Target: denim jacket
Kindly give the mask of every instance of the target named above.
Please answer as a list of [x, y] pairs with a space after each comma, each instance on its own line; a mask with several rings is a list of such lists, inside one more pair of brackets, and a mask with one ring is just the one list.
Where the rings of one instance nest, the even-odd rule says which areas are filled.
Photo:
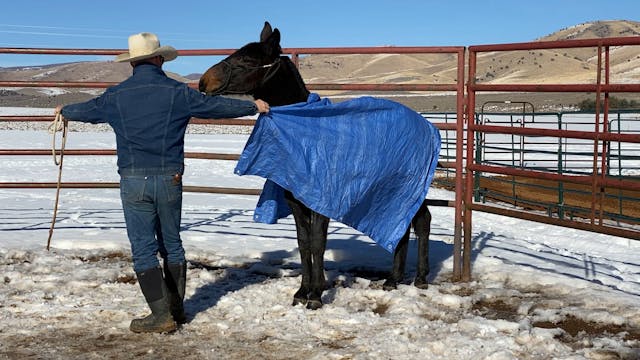
[[116, 135], [119, 173], [168, 174], [184, 171], [184, 136], [190, 117], [211, 118], [239, 117], [256, 114], [257, 108], [253, 102], [214, 96], [207, 96], [181, 82], [168, 78], [161, 68], [150, 64], [143, 64], [135, 67], [132, 76], [118, 85], [109, 88], [100, 96], [86, 102], [64, 106], [61, 113], [66, 119], [91, 123], [107, 123], [113, 128]]

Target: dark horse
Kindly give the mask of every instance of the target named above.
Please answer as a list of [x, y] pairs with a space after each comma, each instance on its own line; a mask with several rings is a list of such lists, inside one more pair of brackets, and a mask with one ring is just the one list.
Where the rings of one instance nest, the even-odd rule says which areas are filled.
[[[295, 65], [287, 56], [283, 56], [280, 44], [280, 33], [278, 29], [273, 30], [267, 21], [260, 35], [260, 41], [247, 44], [219, 63], [211, 67], [201, 78], [199, 84], [200, 91], [212, 95], [242, 94], [251, 95], [255, 98], [265, 100], [272, 106], [286, 105], [307, 101], [309, 93]], [[322, 306], [321, 296], [326, 287], [323, 258], [326, 246], [329, 218], [310, 209], [286, 191], [285, 196], [294, 216], [296, 226], [298, 243], [302, 266], [302, 285], [294, 295], [293, 305], [303, 303], [310, 309], [316, 309]], [[413, 218], [411, 223], [418, 240], [418, 250], [417, 273], [414, 283], [418, 288], [426, 288], [429, 269], [428, 258], [428, 243], [430, 231], [431, 215], [424, 202]], [[408, 227], [406, 232], [398, 244], [394, 252], [393, 269], [383, 286], [386, 290], [396, 288], [397, 284], [403, 280], [410, 232]]]

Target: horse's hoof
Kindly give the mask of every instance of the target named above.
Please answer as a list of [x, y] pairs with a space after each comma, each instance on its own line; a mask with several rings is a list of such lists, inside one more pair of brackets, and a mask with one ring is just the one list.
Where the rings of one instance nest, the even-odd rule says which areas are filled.
[[306, 298], [302, 298], [294, 297], [293, 301], [292, 306], [302, 305], [306, 305], [307, 304], [307, 300]]
[[414, 286], [420, 289], [428, 289], [428, 285], [429, 285], [427, 281], [425, 280], [416, 279], [414, 282]]
[[306, 308], [310, 310], [316, 310], [322, 307], [323, 305], [321, 301], [319, 300], [308, 300], [307, 305], [306, 303]]
[[383, 284], [382, 286], [383, 290], [387, 291], [396, 290], [397, 288], [397, 282], [390, 279], [387, 279]]

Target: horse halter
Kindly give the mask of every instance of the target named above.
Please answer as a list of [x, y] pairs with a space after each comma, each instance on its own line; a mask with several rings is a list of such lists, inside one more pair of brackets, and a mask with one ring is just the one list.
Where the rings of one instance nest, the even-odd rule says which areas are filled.
[[[223, 85], [214, 91], [206, 94], [211, 96], [215, 95], [219, 95], [223, 93], [228, 94], [247, 94], [269, 81], [276, 73], [280, 67], [281, 61], [280, 57], [277, 57], [272, 63], [263, 65], [246, 67], [244, 66], [235, 66], [229, 63], [226, 59], [220, 62], [229, 69], [226, 73], [226, 77]], [[241, 90], [235, 91], [226, 91], [229, 85], [234, 71], [243, 70], [254, 71], [258, 71], [263, 69], [267, 69], [258, 84], [251, 89], [245, 91]]]

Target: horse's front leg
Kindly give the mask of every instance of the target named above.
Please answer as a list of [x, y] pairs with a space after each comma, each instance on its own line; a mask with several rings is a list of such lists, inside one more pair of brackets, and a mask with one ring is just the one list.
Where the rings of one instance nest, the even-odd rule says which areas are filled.
[[432, 217], [426, 203], [423, 203], [413, 219], [412, 224], [417, 237], [418, 245], [417, 274], [414, 283], [415, 286], [419, 288], [426, 289], [428, 285], [427, 277], [429, 273], [429, 244], [430, 228]]
[[311, 210], [304, 205], [287, 192], [286, 198], [291, 209], [295, 220], [298, 244], [302, 268], [302, 279], [300, 287], [294, 295], [293, 305], [304, 304], [310, 309], [316, 309], [322, 307], [321, 297], [326, 285], [326, 280], [324, 274], [324, 264], [323, 259], [326, 246], [329, 219]]

